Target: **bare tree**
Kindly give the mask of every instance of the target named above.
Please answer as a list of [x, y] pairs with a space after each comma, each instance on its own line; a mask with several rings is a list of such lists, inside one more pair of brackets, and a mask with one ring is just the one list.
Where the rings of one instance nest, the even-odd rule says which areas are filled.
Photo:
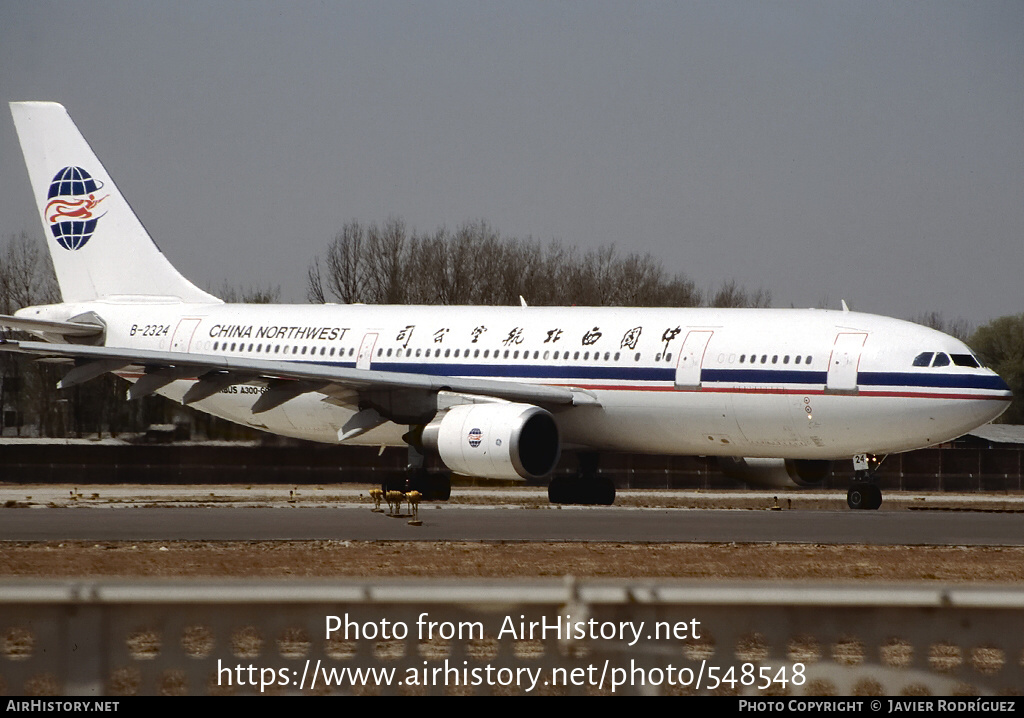
[[408, 273], [417, 271], [406, 263], [408, 238], [404, 221], [396, 217], [391, 217], [380, 227], [372, 224], [367, 231], [366, 248], [364, 259], [367, 269], [368, 295], [366, 301], [378, 304], [401, 304], [405, 302], [405, 288]]
[[[58, 302], [60, 297], [49, 255], [28, 232], [23, 231], [17, 235], [10, 235], [0, 249], [0, 313], [11, 314], [22, 307]], [[55, 374], [53, 367], [30, 361], [15, 354], [3, 353], [0, 357], [0, 433], [4, 428], [9, 418], [13, 418], [19, 436], [23, 425], [31, 418], [29, 414], [34, 413], [40, 429], [53, 412], [52, 408], [56, 401]], [[13, 333], [9, 330], [0, 330], [8, 338]]]
[[280, 286], [274, 287], [236, 287], [231, 285], [225, 280], [220, 290], [215, 294], [227, 303], [271, 304], [279, 302], [281, 293]]
[[322, 274], [320, 268], [319, 258], [317, 256], [308, 269], [307, 274], [307, 301], [314, 304], [323, 304], [327, 301], [323, 285]]
[[915, 323], [941, 331], [965, 342], [972, 335], [972, 328], [969, 322], [959, 317], [953, 320], [946, 320], [940, 312], [934, 311], [918, 315], [911, 320]]
[[735, 280], [726, 280], [721, 286], [710, 301], [710, 306], [719, 308], [744, 307], [762, 308], [771, 306], [771, 293], [761, 288], [752, 293], [738, 286]]
[[[691, 279], [680, 273], [669, 277], [658, 260], [649, 254], [620, 256], [613, 244], [585, 252], [554, 239], [546, 244], [531, 238], [503, 237], [483, 220], [464, 223], [453, 233], [441, 227], [431, 234], [408, 233], [403, 221], [392, 216], [381, 227], [371, 223], [365, 230], [357, 221], [349, 222], [329, 246], [324, 263], [315, 258], [307, 273], [307, 296], [311, 302], [324, 302], [329, 295], [346, 302], [440, 304], [516, 305], [523, 296], [530, 305], [661, 306], [700, 307], [704, 298]], [[768, 291], [746, 292], [733, 281], [724, 283], [711, 302], [718, 306], [769, 306], [771, 301]]]

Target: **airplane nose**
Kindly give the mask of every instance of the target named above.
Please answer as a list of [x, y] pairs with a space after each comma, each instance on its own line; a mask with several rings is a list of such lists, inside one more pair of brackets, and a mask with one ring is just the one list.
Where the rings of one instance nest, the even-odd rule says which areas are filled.
[[1010, 401], [1014, 398], [1010, 388], [1002, 378], [994, 372], [991, 372], [993, 378], [992, 387], [996, 390], [1006, 392], [1006, 400]]

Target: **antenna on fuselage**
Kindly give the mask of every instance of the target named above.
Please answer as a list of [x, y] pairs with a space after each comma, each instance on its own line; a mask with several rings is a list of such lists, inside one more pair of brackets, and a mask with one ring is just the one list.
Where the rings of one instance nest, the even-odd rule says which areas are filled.
[[849, 312], [850, 310], [845, 300], [841, 299], [842, 310], [845, 312]]

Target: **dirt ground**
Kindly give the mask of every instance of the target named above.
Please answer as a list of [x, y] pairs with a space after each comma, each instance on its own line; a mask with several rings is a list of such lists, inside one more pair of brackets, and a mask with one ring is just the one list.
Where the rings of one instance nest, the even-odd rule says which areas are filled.
[[579, 577], [629, 578], [916, 581], [1018, 583], [1024, 581], [1024, 547], [884, 547], [851, 545], [540, 543], [283, 541], [265, 542], [166, 542], [112, 543], [77, 542], [5, 543], [0, 548], [0, 577], [73, 578], [126, 577], [169, 578], [360, 578], [425, 577], [481, 578], [553, 577], [569, 574]]

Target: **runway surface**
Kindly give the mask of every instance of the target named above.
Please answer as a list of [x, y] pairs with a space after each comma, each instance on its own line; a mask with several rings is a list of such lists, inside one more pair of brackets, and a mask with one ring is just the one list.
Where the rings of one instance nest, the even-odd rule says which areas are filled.
[[932, 511], [724, 510], [688, 509], [465, 507], [421, 508], [422, 526], [409, 525], [407, 518], [392, 518], [363, 507], [323, 508], [145, 508], [130, 509], [52, 508], [40, 509], [0, 508], [0, 540], [14, 541], [94, 540], [101, 541], [202, 540], [424, 540], [535, 542], [568, 541], [746, 543], [1009, 546], [1024, 546], [1024, 514]]

